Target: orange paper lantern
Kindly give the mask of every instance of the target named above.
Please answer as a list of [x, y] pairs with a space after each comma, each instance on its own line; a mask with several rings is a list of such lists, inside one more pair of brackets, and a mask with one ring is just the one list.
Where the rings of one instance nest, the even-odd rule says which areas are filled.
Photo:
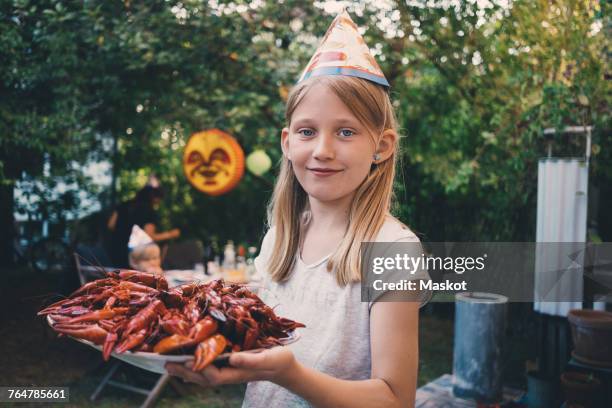
[[184, 150], [183, 163], [184, 172], [188, 180], [195, 188], [204, 193], [213, 196], [221, 195], [231, 190], [238, 184], [244, 173], [244, 153], [241, 147], [234, 137], [218, 129], [212, 129], [198, 132], [190, 137]]

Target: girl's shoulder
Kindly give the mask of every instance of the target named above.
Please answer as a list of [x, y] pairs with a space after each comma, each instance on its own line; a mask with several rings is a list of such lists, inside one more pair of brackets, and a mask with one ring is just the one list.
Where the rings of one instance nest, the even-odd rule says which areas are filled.
[[273, 226], [269, 227], [264, 236], [261, 245], [261, 252], [264, 252], [264, 250], [270, 250], [274, 243], [275, 235], [275, 228], [276, 227]]
[[376, 238], [375, 242], [394, 242], [398, 241], [413, 242], [418, 242], [420, 241], [416, 234], [407, 226], [396, 218], [389, 214], [386, 216], [385, 221], [380, 230]]

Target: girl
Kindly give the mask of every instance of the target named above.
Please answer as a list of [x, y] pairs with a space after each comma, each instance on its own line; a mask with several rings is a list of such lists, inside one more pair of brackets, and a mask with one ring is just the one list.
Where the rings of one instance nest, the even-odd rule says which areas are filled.
[[[418, 363], [418, 302], [361, 302], [360, 273], [360, 246], [363, 241], [398, 242], [418, 242], [418, 238], [406, 227], [389, 214], [397, 152], [399, 142], [393, 110], [386, 89], [371, 81], [350, 74], [312, 75], [298, 83], [289, 94], [286, 111], [287, 126], [281, 132], [282, 164], [269, 209], [268, 223], [270, 227], [264, 238], [260, 254], [255, 261], [255, 267], [266, 275], [262, 300], [274, 306], [277, 314], [304, 323], [307, 328], [299, 330], [300, 340], [288, 346], [274, 348], [258, 353], [233, 353], [228, 368], [208, 367], [200, 373], [191, 372], [190, 366], [167, 365], [168, 372], [204, 386], [248, 382], [244, 407], [290, 407], [299, 406], [360, 407], [409, 407], [414, 405]], [[427, 272], [421, 272], [412, 279], [427, 279]]]

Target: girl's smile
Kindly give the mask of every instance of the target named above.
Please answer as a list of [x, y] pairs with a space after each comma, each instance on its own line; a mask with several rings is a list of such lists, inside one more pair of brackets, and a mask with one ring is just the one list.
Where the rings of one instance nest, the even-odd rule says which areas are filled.
[[317, 176], [322, 177], [328, 177], [337, 174], [343, 170], [336, 170], [328, 168], [307, 168], [307, 170], [309, 170], [314, 174]]

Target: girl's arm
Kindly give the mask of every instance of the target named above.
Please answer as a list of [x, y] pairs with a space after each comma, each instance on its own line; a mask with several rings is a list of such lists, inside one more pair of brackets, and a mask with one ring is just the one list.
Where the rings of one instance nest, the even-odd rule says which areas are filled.
[[288, 389], [318, 407], [414, 407], [418, 361], [418, 315], [419, 303], [409, 302], [398, 303], [378, 302], [372, 307], [370, 322], [371, 333], [372, 379], [358, 381], [338, 379], [305, 366], [296, 361], [288, 347], [279, 347], [256, 354], [246, 353], [237, 353], [231, 356], [230, 361], [232, 367], [219, 369], [213, 366], [207, 367], [201, 374], [192, 372], [189, 368], [175, 364], [168, 365], [168, 372], [204, 386], [263, 380], [271, 381]]
[[419, 343], [418, 324], [420, 302], [380, 302], [373, 303], [370, 320], [372, 364], [372, 377], [384, 380], [397, 400], [399, 407], [413, 407], [415, 403], [419, 356]]
[[417, 372], [418, 368], [418, 317], [419, 303], [411, 302], [377, 302], [372, 306], [370, 322], [372, 369], [371, 379], [359, 381], [340, 380], [299, 364], [294, 373], [288, 373], [287, 377], [275, 381], [280, 385], [301, 396], [317, 407], [413, 407], [415, 402]]

